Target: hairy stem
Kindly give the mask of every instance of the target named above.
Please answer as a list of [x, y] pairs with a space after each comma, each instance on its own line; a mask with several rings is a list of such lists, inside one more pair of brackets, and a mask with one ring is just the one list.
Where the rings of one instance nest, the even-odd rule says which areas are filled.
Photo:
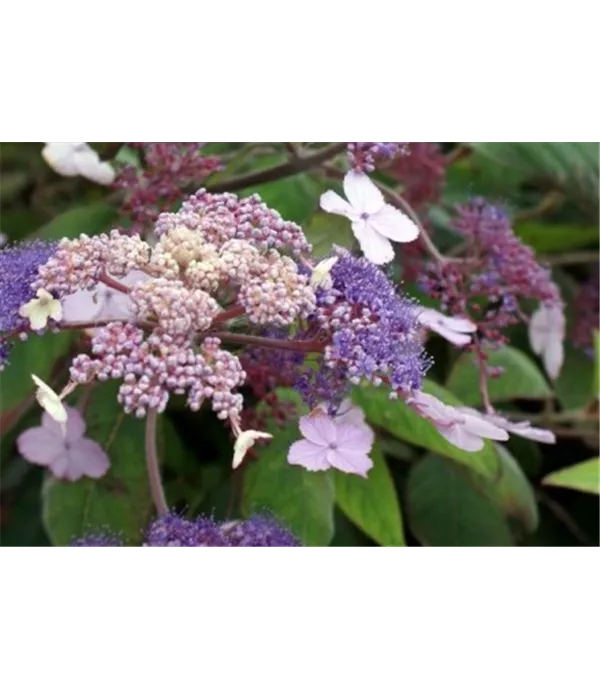
[[215, 337], [225, 342], [236, 344], [247, 345], [264, 348], [296, 351], [300, 353], [322, 352], [323, 348], [323, 344], [317, 340], [295, 341], [290, 341], [270, 339], [257, 336], [238, 334], [227, 332], [211, 332], [210, 336]]
[[125, 294], [129, 294], [131, 290], [130, 288], [111, 277], [107, 273], [103, 273], [99, 279], [99, 283], [100, 282], [113, 289], [120, 292]]
[[158, 515], [162, 517], [168, 513], [168, 507], [163, 488], [158, 459], [157, 444], [157, 418], [158, 414], [156, 409], [150, 409], [147, 416], [145, 438], [145, 449], [148, 474], [151, 492], [154, 504]]
[[208, 190], [214, 193], [231, 192], [240, 190], [251, 186], [283, 179], [307, 171], [324, 163], [334, 158], [346, 149], [346, 143], [333, 143], [305, 157], [295, 157], [283, 163], [268, 169], [243, 175], [211, 184], [210, 180], [206, 185]]
[[488, 377], [486, 367], [486, 362], [480, 347], [477, 345], [476, 354], [480, 371], [480, 389], [485, 410], [487, 414], [494, 414], [495, 412], [490, 399], [488, 387]]
[[213, 318], [212, 325], [220, 324], [231, 320], [236, 318], [243, 317], [246, 313], [245, 306], [233, 306], [227, 310], [224, 311]]

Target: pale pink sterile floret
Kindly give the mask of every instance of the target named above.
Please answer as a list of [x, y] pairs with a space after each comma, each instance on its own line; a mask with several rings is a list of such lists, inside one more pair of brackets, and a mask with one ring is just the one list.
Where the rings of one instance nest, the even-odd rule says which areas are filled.
[[290, 448], [288, 456], [288, 462], [293, 465], [301, 466], [312, 472], [325, 471], [334, 468], [344, 473], [355, 474], [366, 478], [369, 470], [373, 467], [373, 462], [368, 455], [372, 448], [374, 436], [363, 428], [347, 423], [339, 423], [325, 414], [307, 416], [300, 419], [300, 429], [304, 439], [295, 442]]
[[556, 435], [549, 430], [535, 427], [528, 421], [513, 422], [497, 414], [483, 414], [474, 409], [470, 408], [461, 407], [460, 411], [466, 414], [483, 419], [488, 422], [512, 434], [541, 443], [548, 444], [556, 444]]
[[546, 371], [551, 379], [558, 379], [564, 362], [564, 344], [566, 328], [566, 322], [562, 304], [549, 303], [543, 305], [532, 315], [529, 325], [529, 336], [532, 349], [536, 354], [542, 357]]
[[466, 346], [472, 342], [472, 336], [477, 330], [477, 326], [467, 318], [447, 316], [433, 309], [427, 308], [420, 309], [417, 319], [418, 323], [425, 328], [436, 333], [458, 347]]
[[21, 434], [17, 440], [17, 446], [20, 454], [29, 462], [47, 468], [58, 479], [74, 482], [84, 477], [99, 478], [106, 474], [110, 466], [109, 458], [100, 445], [92, 440], [85, 438], [85, 421], [77, 410], [67, 407], [67, 421], [65, 434], [60, 424], [47, 413], [43, 413], [41, 426], [27, 430]]
[[477, 452], [484, 448], [484, 440], [489, 439], [500, 441], [505, 441], [509, 439], [508, 432], [476, 413], [472, 414], [470, 409], [463, 409], [447, 405], [432, 395], [419, 391], [415, 391], [407, 398], [407, 402], [414, 407], [417, 413], [434, 424], [439, 433], [453, 445], [467, 452]]

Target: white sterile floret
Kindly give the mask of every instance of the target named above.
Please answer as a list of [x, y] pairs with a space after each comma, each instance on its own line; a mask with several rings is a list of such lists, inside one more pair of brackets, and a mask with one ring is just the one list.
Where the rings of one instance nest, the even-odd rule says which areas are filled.
[[109, 185], [115, 180], [115, 171], [109, 163], [101, 161], [98, 153], [85, 142], [56, 143], [51, 142], [46, 144], [42, 152], [42, 156], [49, 166], [60, 175], [69, 177], [76, 176], [82, 176], [89, 180], [102, 185]]
[[61, 320], [63, 316], [63, 309], [60, 301], [55, 299], [51, 294], [44, 289], [39, 289], [36, 294], [36, 298], [23, 305], [19, 310], [19, 315], [24, 318], [28, 319], [33, 330], [40, 330], [45, 328], [50, 318], [57, 322]]

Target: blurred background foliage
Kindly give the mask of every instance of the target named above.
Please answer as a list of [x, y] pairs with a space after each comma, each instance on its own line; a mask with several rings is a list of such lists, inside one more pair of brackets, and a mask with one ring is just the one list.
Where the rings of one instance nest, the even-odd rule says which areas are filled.
[[[231, 472], [232, 443], [226, 429], [208, 410], [193, 415], [175, 401], [160, 426], [164, 475], [169, 503], [186, 515], [208, 514], [230, 519], [266, 510], [276, 514], [306, 545], [361, 546], [595, 546], [599, 545], [597, 349], [585, 352], [568, 341], [565, 369], [556, 384], [548, 380], [529, 347], [526, 330], [522, 325], [511, 330], [511, 345], [493, 354], [507, 373], [489, 386], [496, 408], [523, 415], [553, 428], [559, 439], [556, 446], [537, 445], [514, 436], [504, 448], [489, 442], [480, 454], [468, 454], [448, 444], [435, 429], [401, 403], [391, 402], [383, 389], [357, 388], [354, 401], [362, 406], [378, 437], [372, 456], [376, 465], [368, 480], [341, 474], [312, 474], [286, 464], [287, 449], [299, 437], [296, 423], [271, 424], [275, 439], [259, 451], [243, 472]], [[152, 509], [143, 462], [143, 423], [122, 415], [112, 383], [84, 392], [89, 436], [103, 444], [112, 458], [112, 469], [104, 480], [64, 484], [45, 478], [43, 471], [23, 461], [15, 451], [15, 437], [40, 419], [33, 402], [30, 372], [58, 383], [66, 376], [69, 358], [81, 345], [73, 335], [35, 337], [16, 346], [9, 367], [0, 375], [1, 541], [3, 546], [63, 545], [92, 528], [108, 528], [122, 534], [130, 544], [138, 543]], [[421, 214], [434, 232], [437, 245], [448, 254], [461, 248], [449, 225], [453, 207], [477, 195], [505, 206], [512, 216], [516, 233], [551, 265], [566, 304], [571, 333], [579, 291], [598, 266], [599, 165], [598, 143], [439, 143], [445, 159], [442, 194]], [[11, 242], [33, 237], [52, 239], [99, 233], [125, 224], [119, 217], [116, 192], [76, 178], [60, 178], [41, 160], [41, 143], [3, 143], [1, 147], [1, 230]], [[346, 220], [322, 214], [318, 207], [320, 193], [339, 184], [317, 169], [238, 191], [243, 195], [257, 191], [268, 205], [303, 226], [318, 255], [327, 253], [333, 243], [351, 246], [353, 239]], [[428, 346], [436, 361], [427, 386], [446, 402], [479, 405], [479, 394], [469, 357], [432, 338]], [[211, 185], [284, 162], [286, 152], [270, 145], [208, 144], [206, 151], [226, 157], [227, 167], [208, 181]], [[399, 261], [390, 272], [412, 295], [424, 300]], [[303, 412], [295, 392], [283, 389], [280, 396]], [[382, 181], [398, 184], [384, 172], [379, 173]], [[262, 403], [247, 393], [248, 406]], [[114, 144], [92, 144], [101, 151]]]

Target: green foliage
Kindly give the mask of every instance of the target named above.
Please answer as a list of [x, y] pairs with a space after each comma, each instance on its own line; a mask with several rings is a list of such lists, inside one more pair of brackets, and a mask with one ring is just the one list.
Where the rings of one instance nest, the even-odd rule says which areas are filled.
[[370, 455], [374, 462], [374, 466], [366, 480], [358, 476], [336, 472], [334, 478], [337, 504], [346, 516], [350, 520], [381, 546], [405, 546], [405, 542], [403, 533], [402, 516], [395, 486], [379, 446], [376, 443]]
[[594, 362], [583, 352], [567, 342], [565, 346], [565, 361], [560, 376], [554, 385], [557, 397], [562, 407], [566, 410], [576, 410], [585, 407], [594, 397], [594, 388], [595, 384], [594, 375]]
[[[247, 466], [243, 477], [242, 512], [244, 516], [250, 516], [256, 512], [267, 511], [278, 517], [281, 522], [289, 527], [305, 546], [328, 546], [334, 536], [334, 520], [335, 490], [331, 473], [311, 473], [302, 468], [288, 464], [287, 457], [290, 445], [301, 437], [296, 419], [291, 421], [283, 428], [279, 428], [271, 422], [267, 431], [273, 434], [273, 439], [265, 446], [258, 449], [258, 459]], [[288, 389], [279, 389], [278, 394], [281, 399], [296, 406], [298, 417], [307, 412], [297, 393]]]
[[569, 489], [598, 495], [600, 482], [600, 459], [596, 458], [591, 460], [572, 466], [547, 476], [543, 481], [544, 485]]
[[489, 159], [499, 167], [518, 171], [524, 181], [547, 183], [577, 197], [598, 204], [599, 171], [598, 143], [576, 142], [572, 143], [540, 142], [509, 142], [507, 143], [470, 143], [476, 154]]
[[594, 331], [594, 346], [595, 362], [593, 376], [593, 393], [596, 400], [599, 398], [600, 380], [600, 334], [598, 331]]
[[[372, 425], [383, 429], [398, 438], [448, 458], [471, 469], [475, 472], [488, 478], [495, 479], [499, 473], [499, 462], [492, 444], [488, 442], [483, 450], [477, 453], [466, 452], [456, 447], [443, 438], [433, 425], [422, 418], [401, 400], [389, 401], [389, 391], [383, 388], [363, 387], [355, 390], [353, 397], [355, 402], [362, 407], [368, 420]], [[451, 405], [460, 406], [461, 402], [449, 392], [432, 382], [427, 381], [424, 390]]]
[[48, 383], [57, 360], [67, 353], [73, 340], [72, 332], [63, 332], [59, 334], [46, 333], [42, 336], [32, 336], [24, 342], [17, 342], [11, 354], [10, 363], [0, 375], [0, 412], [6, 412], [17, 406], [35, 392], [35, 386], [30, 375], [36, 375]]
[[314, 254], [318, 259], [331, 253], [332, 245], [334, 244], [346, 248], [351, 248], [355, 240], [350, 223], [347, 218], [341, 216], [322, 213], [319, 213], [314, 215], [305, 230], [308, 241], [312, 244]]
[[430, 454], [412, 469], [407, 486], [407, 501], [408, 515], [411, 531], [424, 546], [461, 547], [510, 546], [514, 544], [510, 530], [499, 508], [486, 497], [479, 493], [468, 481], [458, 468], [441, 458]]
[[298, 438], [298, 431], [296, 425], [290, 425], [283, 431], [277, 433], [272, 441], [260, 451], [258, 460], [249, 465], [244, 476], [244, 486], [242, 498], [242, 513], [246, 518], [257, 512], [270, 512], [281, 520], [300, 540], [306, 546], [328, 546], [334, 534], [334, 523], [333, 519], [335, 499], [335, 493], [332, 475], [323, 473], [311, 473], [299, 467], [292, 466], [287, 463], [287, 456], [290, 444]]
[[317, 210], [320, 196], [324, 188], [317, 178], [308, 174], [302, 174], [296, 176], [257, 186], [245, 191], [243, 195], [247, 195], [251, 193], [258, 193], [263, 201], [270, 207], [277, 210], [285, 219], [304, 225]]
[[140, 544], [153, 510], [146, 469], [144, 436], [145, 422], [124, 414], [116, 398], [117, 390], [115, 384], [109, 383], [95, 388], [90, 397], [85, 416], [87, 424], [87, 436], [100, 443], [110, 457], [112, 467], [102, 480], [85, 479], [75, 483], [60, 482], [52, 478], [47, 479], [43, 492], [43, 518], [48, 535], [54, 545], [65, 546], [74, 539], [91, 532], [108, 531], [123, 538], [126, 543], [133, 545]]
[[58, 240], [62, 238], [73, 239], [84, 233], [90, 236], [106, 232], [112, 228], [118, 217], [117, 208], [102, 202], [89, 205], [71, 209], [59, 215], [37, 232], [35, 237], [47, 240]]
[[[499, 378], [488, 380], [488, 389], [491, 401], [496, 402], [505, 401], [513, 399], [539, 399], [553, 396], [553, 392], [536, 365], [526, 354], [508, 345], [498, 350], [489, 353], [489, 364], [494, 367], [501, 367], [505, 372]], [[480, 371], [475, 362], [473, 354], [463, 354], [453, 368], [447, 383], [447, 387], [468, 406], [481, 406], [482, 400], [479, 388]]]
[[524, 243], [541, 253], [560, 253], [564, 251], [571, 251], [596, 245], [598, 241], [598, 227], [584, 227], [552, 224], [543, 222], [526, 222], [518, 224], [515, 228], [515, 232]]
[[496, 449], [500, 462], [501, 469], [498, 479], [494, 481], [476, 481], [482, 492], [490, 498], [502, 511], [506, 515], [519, 520], [527, 532], [535, 532], [539, 525], [539, 512], [534, 490], [519, 464], [503, 444], [497, 444]]

